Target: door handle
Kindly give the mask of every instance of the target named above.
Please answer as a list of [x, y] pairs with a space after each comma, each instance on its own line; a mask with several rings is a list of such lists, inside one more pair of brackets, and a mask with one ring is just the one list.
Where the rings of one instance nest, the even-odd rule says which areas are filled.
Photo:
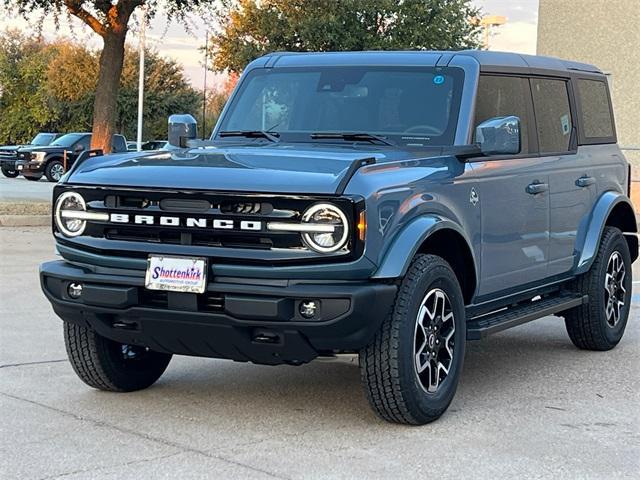
[[595, 184], [595, 178], [587, 175], [581, 177], [576, 180], [575, 184], [580, 187], [587, 187], [591, 185]]
[[526, 192], [533, 195], [537, 194], [542, 193], [548, 190], [548, 184], [545, 183], [535, 182], [530, 184], [526, 187]]

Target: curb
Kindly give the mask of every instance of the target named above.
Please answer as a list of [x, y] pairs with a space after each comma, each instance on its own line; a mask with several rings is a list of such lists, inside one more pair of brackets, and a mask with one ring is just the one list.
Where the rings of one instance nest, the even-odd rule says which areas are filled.
[[0, 215], [0, 227], [10, 227], [45, 226], [51, 226], [51, 215]]

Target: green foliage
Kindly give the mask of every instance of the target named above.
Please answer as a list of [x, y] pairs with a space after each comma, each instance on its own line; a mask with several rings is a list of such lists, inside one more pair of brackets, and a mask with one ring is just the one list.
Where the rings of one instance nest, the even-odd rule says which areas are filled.
[[[91, 131], [94, 99], [99, 67], [99, 54], [71, 41], [60, 41], [50, 44], [32, 41], [16, 32], [9, 31], [0, 36], [0, 144], [27, 142], [39, 131]], [[166, 59], [151, 50], [145, 53], [145, 68], [144, 139], [166, 139], [167, 118], [170, 114], [178, 112], [191, 113], [197, 117], [202, 105], [200, 94], [189, 85], [179, 64], [172, 60]], [[138, 51], [127, 48], [117, 101], [118, 114], [116, 131], [131, 139], [135, 139], [137, 126], [138, 80]]]
[[470, 22], [470, 18], [479, 16], [479, 10], [471, 5], [471, 0], [260, 0], [223, 0], [219, 13], [220, 18], [225, 19], [220, 33], [214, 37], [213, 70], [240, 72], [250, 61], [263, 54], [275, 51], [343, 51], [372, 50], [440, 50], [479, 48], [479, 26]]
[[45, 130], [51, 127], [56, 119], [55, 110], [51, 108], [46, 89], [46, 74], [48, 62], [55, 53], [53, 49], [44, 47], [37, 42], [28, 39], [16, 31], [10, 31], [4, 36], [0, 37], [0, 138], [13, 142], [23, 142], [30, 139], [41, 129]]

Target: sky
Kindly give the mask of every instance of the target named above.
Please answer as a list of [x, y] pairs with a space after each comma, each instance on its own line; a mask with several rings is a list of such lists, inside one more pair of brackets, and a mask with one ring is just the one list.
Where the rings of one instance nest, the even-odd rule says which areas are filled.
[[[147, 44], [164, 56], [173, 58], [182, 64], [186, 74], [195, 88], [202, 89], [204, 77], [203, 62], [203, 53], [198, 49], [205, 44], [206, 26], [202, 20], [195, 18], [191, 20], [190, 33], [182, 25], [174, 23], [168, 25], [162, 16], [157, 16], [147, 30]], [[507, 17], [507, 23], [493, 29], [489, 44], [490, 50], [496, 50], [535, 54], [538, 7], [538, 0], [472, 0], [472, 3], [481, 8], [485, 15], [501, 15]], [[48, 19], [44, 23], [43, 32], [46, 38], [69, 36], [77, 39], [91, 47], [100, 48], [100, 42], [96, 35], [78, 21], [73, 21], [71, 25], [64, 22], [57, 32], [52, 20]], [[33, 29], [24, 20], [11, 14], [0, 6], [0, 31], [12, 27], [27, 31]], [[207, 87], [212, 88], [221, 82], [221, 77], [210, 72], [207, 76]], [[129, 34], [129, 41], [137, 44], [136, 35]]]

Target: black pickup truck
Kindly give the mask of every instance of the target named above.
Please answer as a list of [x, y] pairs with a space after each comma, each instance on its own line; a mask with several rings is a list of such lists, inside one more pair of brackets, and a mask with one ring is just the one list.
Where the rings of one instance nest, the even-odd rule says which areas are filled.
[[[89, 149], [91, 142], [91, 133], [70, 133], [60, 137], [47, 146], [31, 146], [18, 149], [15, 169], [28, 180], [38, 181], [43, 175], [51, 182], [58, 182], [62, 176], [82, 152]], [[117, 153], [127, 151], [125, 136], [114, 134], [112, 142], [112, 152]]]
[[16, 178], [20, 173], [16, 170], [15, 163], [17, 159], [17, 153], [20, 148], [46, 146], [61, 136], [61, 134], [53, 133], [41, 132], [34, 137], [29, 144], [15, 145], [8, 145], [0, 146], [0, 167], [4, 176], [10, 178]]

